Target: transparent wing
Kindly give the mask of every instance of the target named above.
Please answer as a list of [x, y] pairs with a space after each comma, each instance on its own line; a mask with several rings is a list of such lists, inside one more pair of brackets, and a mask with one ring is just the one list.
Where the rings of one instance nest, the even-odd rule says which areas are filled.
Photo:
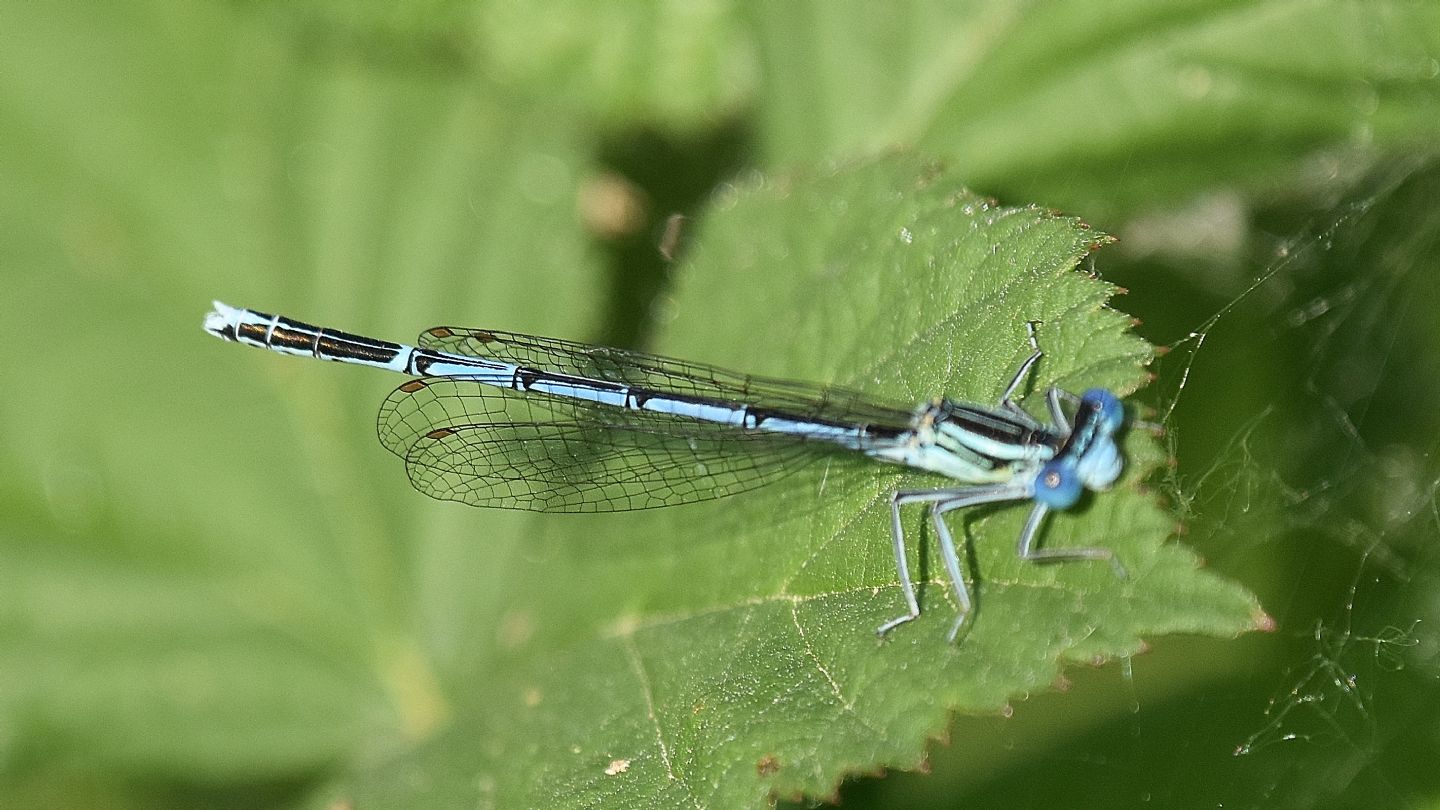
[[837, 387], [740, 374], [712, 366], [647, 353], [598, 346], [550, 338], [490, 330], [437, 327], [420, 334], [418, 342], [424, 348], [466, 356], [498, 360], [517, 365], [619, 383], [664, 392], [669, 391], [776, 409], [830, 423], [871, 425], [902, 428], [908, 424], [915, 407], [883, 402], [859, 392]]
[[404, 459], [412, 485], [429, 496], [473, 505], [557, 512], [595, 512], [645, 509], [719, 498], [765, 485], [825, 458], [844, 464], [866, 461], [863, 456], [831, 444], [783, 434], [748, 432], [724, 425], [510, 391], [461, 380], [429, 379], [408, 382], [392, 392], [380, 409], [378, 436], [387, 449]]
[[[819, 445], [792, 440], [780, 445], [759, 434], [696, 434], [681, 439], [673, 434], [581, 423], [524, 423], [516, 424], [481, 424], [434, 432], [413, 444], [405, 458], [411, 483], [426, 495], [473, 505], [555, 512], [605, 512], [653, 508], [718, 498], [759, 487], [791, 473], [818, 456]], [[766, 440], [763, 449], [748, 448], [758, 440]]]

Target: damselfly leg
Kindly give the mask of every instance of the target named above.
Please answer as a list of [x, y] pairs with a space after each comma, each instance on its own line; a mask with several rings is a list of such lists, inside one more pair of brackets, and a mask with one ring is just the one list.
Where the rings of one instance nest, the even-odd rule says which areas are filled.
[[929, 503], [931, 520], [937, 535], [937, 541], [958, 607], [959, 614], [948, 635], [949, 640], [953, 641], [971, 610], [972, 602], [963, 574], [963, 567], [958, 548], [943, 517], [946, 512], [970, 506], [1019, 500], [1027, 497], [1023, 487], [1012, 484], [954, 489], [897, 491], [891, 499], [893, 549], [907, 612], [881, 625], [876, 632], [881, 635], [918, 617], [920, 609], [909, 570], [900, 511], [902, 506], [915, 503]]
[[[959, 612], [946, 637], [953, 643], [972, 612], [973, 601], [965, 580], [960, 550], [944, 517], [948, 512], [984, 504], [1033, 499], [1035, 503], [1017, 540], [1017, 557], [1030, 562], [1054, 562], [1084, 560], [1109, 560], [1119, 578], [1125, 578], [1125, 571], [1111, 549], [1100, 547], [1037, 549], [1034, 542], [1051, 508], [1070, 508], [1085, 488], [1107, 488], [1119, 473], [1121, 460], [1112, 438], [1124, 417], [1117, 400], [1106, 393], [1087, 392], [1086, 397], [1077, 397], [1053, 386], [1047, 390], [1046, 402], [1052, 424], [1047, 426], [1025, 412], [1012, 397], [1041, 356], [1033, 320], [1026, 325], [1033, 353], [1023, 361], [1002, 394], [1000, 407], [1040, 431], [1050, 430], [1060, 437], [1059, 450], [1051, 460], [1035, 467], [1033, 472], [1002, 483], [954, 488], [896, 491], [891, 498], [892, 547], [907, 612], [877, 627], [880, 636], [920, 616], [920, 609], [906, 555], [901, 506], [925, 502]], [[1076, 413], [1073, 418], [1065, 414], [1064, 401], [1074, 401]]]
[[1014, 415], [1038, 427], [1039, 422], [1019, 405], [1013, 398], [1033, 367], [1043, 356], [1036, 333], [1036, 327], [1042, 322], [1031, 320], [1026, 323], [1028, 340], [1033, 351], [1020, 365], [1002, 394], [1000, 401], [1001, 406]]

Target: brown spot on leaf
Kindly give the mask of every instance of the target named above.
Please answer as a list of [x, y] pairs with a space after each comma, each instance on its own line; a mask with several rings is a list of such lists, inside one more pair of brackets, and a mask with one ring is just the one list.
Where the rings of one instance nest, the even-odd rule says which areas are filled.
[[779, 759], [773, 754], [765, 754], [756, 762], [756, 772], [761, 777], [768, 777], [778, 772], [781, 767]]

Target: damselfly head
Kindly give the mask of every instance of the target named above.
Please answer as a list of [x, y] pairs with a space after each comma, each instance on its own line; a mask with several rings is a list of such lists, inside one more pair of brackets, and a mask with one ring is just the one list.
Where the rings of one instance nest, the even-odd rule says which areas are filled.
[[1124, 406], [1111, 391], [1096, 388], [1088, 390], [1082, 395], [1070, 436], [1057, 456], [1042, 466], [1035, 481], [1035, 499], [1052, 509], [1067, 509], [1075, 504], [1086, 489], [1098, 491], [1108, 489], [1122, 473], [1124, 461], [1116, 440], [1116, 434], [1123, 426], [1125, 418]]

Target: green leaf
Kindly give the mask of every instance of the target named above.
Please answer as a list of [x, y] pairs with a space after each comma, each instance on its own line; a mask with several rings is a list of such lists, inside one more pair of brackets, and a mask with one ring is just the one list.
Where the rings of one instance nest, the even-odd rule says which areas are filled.
[[440, 0], [404, 4], [310, 0], [306, 2], [272, 4], [270, 16], [295, 37], [331, 55], [360, 55], [369, 60], [481, 74], [499, 86], [517, 89], [522, 95], [548, 98], [613, 128], [648, 126], [694, 133], [739, 113], [753, 92], [756, 81], [753, 48], [734, 5], [713, 0], [656, 0], [618, 4], [563, 0], [542, 5], [506, 0], [477, 4]]
[[[374, 410], [391, 380], [237, 351], [203, 335], [199, 320], [211, 297], [403, 338], [434, 321], [488, 320], [534, 331], [588, 330], [598, 322], [599, 265], [574, 203], [587, 172], [582, 139], [553, 108], [506, 103], [465, 83], [414, 75], [379, 75], [355, 64], [316, 62], [277, 46], [267, 28], [217, 5], [187, 16], [183, 36], [151, 42], [173, 20], [171, 3], [99, 9], [35, 6], [6, 10], [1, 162], [0, 221], [21, 238], [0, 244], [0, 339], [18, 347], [0, 415], [17, 429], [0, 447], [0, 767], [44, 780], [51, 769], [103, 779], [134, 775], [199, 784], [297, 780], [368, 750], [403, 745], [433, 731], [448, 712], [438, 679], [477, 653], [467, 634], [494, 622], [485, 566], [513, 521], [442, 509], [410, 490], [400, 468], [374, 442]], [[181, 74], [184, 92], [159, 92]]]
[[1440, 6], [1404, 0], [1236, 3], [1219, 0], [1155, 3], [1140, 0], [1070, 0], [1039, 4], [976, 0], [963, 3], [848, 4], [843, 14], [830, 2], [759, 3], [750, 8], [760, 53], [759, 130], [772, 165], [872, 153], [900, 144], [913, 145], [963, 168], [967, 182], [1008, 199], [1036, 200], [1107, 221], [1146, 206], [1173, 206], [1202, 190], [1220, 188], [1273, 196], [1351, 178], [1379, 152], [1431, 144], [1440, 132]]
[[[449, 733], [394, 765], [367, 772], [331, 796], [409, 805], [419, 783], [436, 806], [478, 794], [496, 806], [753, 807], [769, 794], [827, 796], [846, 773], [920, 766], [928, 739], [943, 735], [951, 710], [992, 712], [1055, 681], [1065, 663], [1132, 655], [1148, 636], [1179, 631], [1230, 636], [1256, 627], [1264, 615], [1245, 591], [1200, 569], [1193, 554], [1168, 538], [1172, 519], [1139, 484], [1162, 458], [1151, 437], [1133, 430], [1126, 441], [1130, 469], [1116, 490], [1052, 521], [1043, 538], [1047, 546], [1102, 545], [1115, 549], [1131, 573], [1123, 582], [1104, 564], [1032, 565], [1017, 561], [1012, 548], [1026, 510], [1016, 505], [951, 519], [971, 535], [978, 607], [972, 631], [956, 646], [944, 640], [955, 614], [919, 511], [906, 515], [912, 554], [926, 558], [922, 618], [877, 641], [873, 629], [903, 610], [889, 545], [887, 494], [897, 487], [937, 485], [935, 479], [877, 465], [859, 475], [820, 471], [712, 504], [591, 518], [560, 516], [535, 521], [521, 559], [510, 558], [499, 646], [455, 697], [462, 708]], [[1114, 288], [1076, 271], [1076, 263], [1106, 239], [1073, 220], [1038, 209], [999, 207], [965, 191], [950, 174], [906, 158], [894, 158], [821, 176], [757, 178], [715, 200], [678, 286], [662, 348], [669, 353], [775, 374], [840, 382], [906, 402], [944, 393], [966, 400], [993, 402], [1027, 351], [1024, 323], [1039, 319], [1045, 352], [1036, 383], [1135, 389], [1150, 349], [1126, 332], [1127, 318], [1104, 305]]]
[[[0, 163], [1, 248], [0, 342], [13, 348], [0, 423], [16, 426], [0, 443], [0, 749], [6, 771], [53, 787], [52, 804], [86, 805], [112, 781], [197, 785], [302, 785], [328, 767], [352, 774], [333, 793], [387, 798], [397, 805], [491, 798], [499, 807], [610, 794], [615, 805], [745, 804], [773, 791], [827, 794], [841, 773], [920, 763], [927, 736], [942, 733], [950, 709], [989, 710], [1054, 680], [1062, 662], [1133, 652], [1144, 635], [1184, 631], [1229, 635], [1254, 625], [1254, 600], [1199, 570], [1185, 548], [1165, 539], [1171, 520], [1136, 484], [1161, 456], [1142, 432], [1128, 437], [1131, 473], [1119, 489], [1051, 523], [1044, 542], [1111, 545], [1125, 558], [1132, 579], [1118, 583], [1104, 565], [1020, 566], [1010, 551], [1024, 508], [1011, 506], [968, 517], [979, 600], [974, 630], [958, 648], [943, 643], [954, 610], [928, 553], [923, 618], [880, 644], [871, 629], [900, 610], [882, 494], [921, 480], [889, 468], [792, 480], [744, 498], [650, 514], [537, 519], [428, 501], [407, 488], [401, 468], [372, 441], [374, 407], [393, 379], [226, 347], [200, 334], [197, 319], [211, 295], [396, 339], [433, 322], [476, 323], [584, 338], [597, 321], [598, 263], [576, 212], [590, 144], [575, 111], [431, 73], [378, 73], [348, 60], [319, 60], [231, 7], [200, 6], [178, 21], [169, 3], [100, 10], [20, 5], [6, 11]], [[758, 177], [720, 196], [693, 238], [694, 259], [667, 305], [663, 351], [752, 371], [840, 382], [903, 401], [944, 394], [990, 402], [1025, 354], [1024, 320], [1045, 320], [1038, 385], [1136, 387], [1149, 352], [1103, 304], [1111, 289], [1070, 269], [1102, 238], [1043, 210], [998, 208], [961, 192], [959, 177], [898, 159], [821, 176]], [[933, 541], [912, 514], [912, 559]]]
[[742, 23], [731, 4], [712, 0], [652, 0], [640, 3], [597, 3], [579, 0], [552, 3], [540, 14], [532, 3], [517, 0], [503, 0], [480, 5], [475, 30], [489, 70], [503, 81], [518, 82], [551, 93], [560, 93], [612, 126], [660, 125], [687, 131], [715, 125], [748, 101], [755, 84], [753, 55]]

